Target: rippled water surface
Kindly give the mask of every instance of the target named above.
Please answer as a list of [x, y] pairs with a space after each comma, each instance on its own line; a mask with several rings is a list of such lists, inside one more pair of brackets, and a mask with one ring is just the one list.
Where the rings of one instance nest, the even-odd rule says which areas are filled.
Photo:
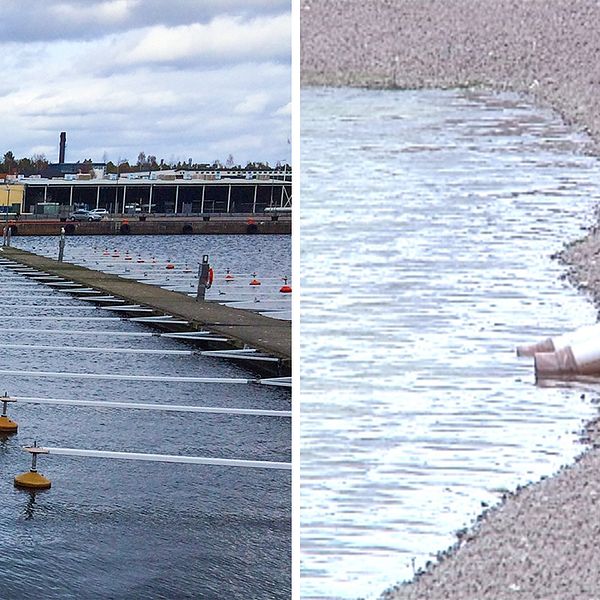
[[531, 360], [516, 359], [514, 346], [596, 321], [594, 309], [561, 278], [562, 268], [548, 257], [589, 226], [600, 191], [596, 161], [580, 154], [584, 141], [565, 128], [554, 114], [536, 109], [514, 96], [461, 92], [405, 92], [305, 90], [302, 97], [302, 246], [301, 565], [303, 598], [374, 598], [391, 585], [406, 578], [454, 541], [453, 533], [473, 521], [484, 503], [497, 503], [502, 491], [552, 473], [582, 450], [576, 440], [582, 421], [596, 414], [589, 397], [574, 389], [535, 387]]
[[[289, 471], [143, 462], [49, 455], [40, 459], [39, 470], [52, 480], [52, 490], [32, 494], [14, 489], [12, 478], [30, 467], [30, 458], [21, 448], [36, 439], [40, 445], [61, 447], [290, 462], [290, 418], [64, 406], [21, 402], [10, 406], [10, 416], [20, 423], [18, 435], [0, 441], [1, 486], [0, 538], [3, 550], [2, 598], [86, 599], [113, 598], [207, 599], [290, 598], [291, 477]], [[191, 344], [173, 339], [100, 333], [140, 334], [154, 331], [141, 324], [113, 319], [110, 313], [0, 267], [0, 370], [96, 374], [246, 378], [254, 376], [239, 364], [205, 356], [164, 355], [159, 352], [194, 348]], [[2, 392], [24, 397], [290, 410], [290, 392], [285, 389], [249, 384], [154, 382], [103, 379], [36, 377], [18, 373], [2, 376]], [[284, 264], [287, 242], [263, 240], [258, 251], [255, 241], [204, 240], [196, 236], [177, 239], [149, 237], [128, 242], [164, 258], [174, 251], [164, 243], [178, 243], [179, 253], [198, 256], [210, 245], [214, 256], [244, 271], [250, 266]], [[159, 354], [109, 353], [88, 351], [76, 348], [153, 349]], [[51, 240], [15, 239], [15, 244], [39, 250]], [[94, 238], [68, 239], [68, 249], [94, 243]], [[37, 320], [49, 315], [79, 317], [79, 321]], [[15, 344], [32, 346], [28, 348], [7, 348]]]

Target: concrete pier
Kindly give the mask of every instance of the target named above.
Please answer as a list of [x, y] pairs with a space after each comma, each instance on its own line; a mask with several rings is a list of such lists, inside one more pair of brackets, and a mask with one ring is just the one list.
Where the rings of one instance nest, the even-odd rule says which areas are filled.
[[1, 247], [0, 257], [5, 258], [36, 269], [124, 299], [132, 303], [147, 306], [160, 313], [167, 314], [188, 321], [192, 329], [204, 329], [231, 339], [231, 348], [242, 348], [246, 345], [280, 359], [277, 375], [291, 375], [291, 322], [274, 319], [249, 311], [228, 307], [215, 303], [198, 301], [184, 294], [165, 290], [156, 286], [138, 282], [71, 264], [54, 260], [11, 247]]

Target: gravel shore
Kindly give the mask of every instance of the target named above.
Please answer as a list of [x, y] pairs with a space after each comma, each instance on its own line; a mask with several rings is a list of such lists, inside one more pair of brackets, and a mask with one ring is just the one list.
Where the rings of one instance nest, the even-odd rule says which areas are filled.
[[[481, 87], [525, 93], [538, 104], [558, 111], [566, 123], [590, 135], [590, 153], [600, 154], [600, 1], [587, 0], [301, 0], [301, 68], [303, 85], [317, 85], [412, 88]], [[472, 529], [462, 534], [453, 548], [412, 582], [384, 593], [385, 600], [489, 600], [520, 599], [600, 600], [600, 425], [591, 422], [585, 436], [592, 447], [575, 463], [553, 476], [510, 493], [501, 504], [483, 514]], [[559, 257], [565, 264], [570, 281], [600, 306], [600, 233], [594, 228], [585, 238], [568, 246]]]
[[301, 73], [303, 85], [343, 85], [409, 88], [482, 87], [528, 93], [538, 104], [556, 109], [566, 122], [590, 134], [595, 143], [593, 150], [600, 150], [600, 2], [594, 0], [301, 0]]

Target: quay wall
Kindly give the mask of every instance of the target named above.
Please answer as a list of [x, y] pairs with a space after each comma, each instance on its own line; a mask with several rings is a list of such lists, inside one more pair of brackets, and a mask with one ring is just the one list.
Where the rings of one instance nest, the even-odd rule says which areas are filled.
[[195, 234], [210, 235], [271, 234], [291, 234], [291, 219], [287, 218], [275, 220], [270, 218], [256, 219], [254, 223], [248, 223], [246, 219], [210, 218], [210, 220], [194, 219], [161, 219], [140, 221], [137, 217], [130, 219], [125, 218], [90, 222], [78, 222], [54, 220], [24, 220], [10, 221], [6, 224], [11, 228], [12, 235], [25, 236], [58, 236], [64, 226], [66, 235], [191, 235]]

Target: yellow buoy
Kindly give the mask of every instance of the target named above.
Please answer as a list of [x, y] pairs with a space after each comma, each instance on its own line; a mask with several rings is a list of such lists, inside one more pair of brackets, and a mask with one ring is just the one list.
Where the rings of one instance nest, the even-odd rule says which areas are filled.
[[15, 402], [15, 400], [8, 396], [7, 392], [5, 392], [4, 396], [0, 398], [3, 404], [3, 408], [2, 413], [0, 416], [0, 434], [7, 434], [16, 433], [18, 429], [18, 424], [7, 416], [7, 406], [8, 402]]
[[51, 481], [36, 471], [31, 471], [15, 476], [13, 484], [17, 487], [31, 489], [49, 489], [51, 486]]
[[18, 429], [18, 424], [14, 421], [9, 418], [5, 415], [0, 415], [0, 434], [11, 433], [16, 433]]
[[51, 481], [38, 472], [36, 467], [38, 454], [49, 454], [48, 449], [37, 447], [37, 442], [35, 441], [33, 447], [24, 447], [25, 450], [31, 453], [32, 457], [32, 464], [29, 472], [17, 475], [14, 479], [14, 485], [17, 487], [27, 489], [49, 489], [51, 486]]

